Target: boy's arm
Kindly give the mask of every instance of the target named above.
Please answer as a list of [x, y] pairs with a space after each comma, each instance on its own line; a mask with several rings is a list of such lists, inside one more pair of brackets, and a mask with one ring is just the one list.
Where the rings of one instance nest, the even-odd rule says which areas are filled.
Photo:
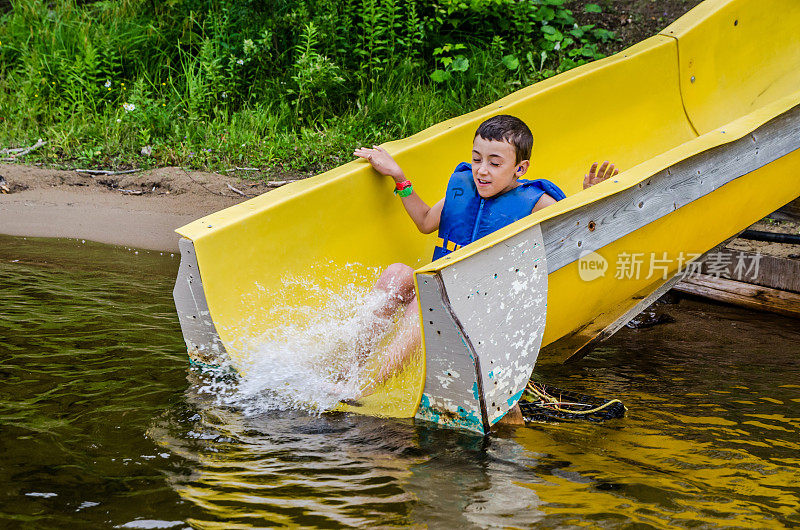
[[[410, 195], [401, 199], [406, 211], [420, 232], [428, 234], [436, 230], [439, 226], [444, 199], [436, 203], [433, 207], [429, 207], [413, 190]], [[397, 163], [385, 149], [374, 145], [373, 148], [359, 148], [354, 151], [355, 156], [366, 159], [373, 167], [377, 171], [383, 175], [390, 176], [397, 183], [403, 182], [406, 178], [405, 174]]]
[[407, 197], [401, 198], [403, 205], [420, 232], [426, 234], [436, 231], [439, 227], [444, 200], [442, 199], [430, 207], [414, 192]]
[[537, 202], [534, 206], [531, 212], [532, 213], [536, 212], [544, 208], [557, 202], [554, 198], [549, 195], [544, 193]]

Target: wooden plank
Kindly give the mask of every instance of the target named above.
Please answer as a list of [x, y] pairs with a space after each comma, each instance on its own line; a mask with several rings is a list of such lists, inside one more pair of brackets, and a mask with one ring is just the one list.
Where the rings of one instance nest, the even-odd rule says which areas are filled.
[[[566, 363], [578, 361], [610, 337], [677, 284], [685, 274], [685, 270], [676, 272], [671, 278], [662, 282], [657, 281], [649, 285], [621, 303], [600, 315], [577, 330], [561, 338], [542, 349], [542, 354], [547, 360]], [[697, 258], [693, 263], [702, 263], [711, 255], [724, 249], [726, 245], [737, 236], [733, 236], [720, 243], [708, 252]]]
[[575, 362], [583, 358], [652, 304], [675, 285], [680, 279], [681, 275], [677, 274], [668, 280], [660, 284], [653, 284], [603, 314], [599, 315], [593, 320], [577, 330], [542, 348], [540, 355], [543, 361], [565, 363]]
[[785, 220], [800, 221], [800, 198], [798, 198], [779, 209], [768, 217]]
[[741, 176], [756, 170], [800, 148], [800, 104], [763, 125], [750, 134], [728, 144], [721, 145], [681, 161], [632, 187], [597, 201], [577, 210], [570, 211], [542, 222], [542, 232], [547, 252], [548, 268], [551, 273], [579, 259], [583, 253], [597, 250], [629, 234], [710, 193]]
[[723, 249], [705, 254], [701, 272], [706, 275], [724, 278], [779, 290], [800, 293], [800, 260], [796, 260], [763, 254], [753, 253], [731, 249]]
[[[605, 341], [620, 329], [641, 313], [672, 288], [680, 281], [682, 275], [678, 273], [658, 287], [628, 310], [614, 322], [599, 333], [596, 339], [599, 342]], [[566, 361], [572, 361], [580, 359], [593, 349], [594, 344], [588, 344], [577, 351]]]
[[[671, 289], [681, 280], [685, 273], [685, 269], [682, 271], [677, 271], [674, 275], [643, 298], [635, 305], [618, 318], [617, 321], [606, 327], [597, 338], [600, 342], [606, 340], [652, 304]], [[709, 256], [724, 249], [726, 245], [737, 236], [733, 236], [720, 243], [694, 261], [705, 263]], [[583, 348], [575, 353], [575, 358], [578, 359], [585, 355], [588, 351], [582, 354], [580, 353]]]
[[757, 310], [771, 312], [800, 319], [800, 294], [759, 286], [733, 280], [699, 274], [687, 277], [675, 286], [676, 290], [686, 293], [705, 297], [715, 300]]

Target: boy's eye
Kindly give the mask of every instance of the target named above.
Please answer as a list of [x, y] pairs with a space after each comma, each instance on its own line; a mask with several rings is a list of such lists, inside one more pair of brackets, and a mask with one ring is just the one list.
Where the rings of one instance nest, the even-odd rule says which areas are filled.
[[501, 164], [494, 162], [489, 163], [493, 166], [497, 167]]

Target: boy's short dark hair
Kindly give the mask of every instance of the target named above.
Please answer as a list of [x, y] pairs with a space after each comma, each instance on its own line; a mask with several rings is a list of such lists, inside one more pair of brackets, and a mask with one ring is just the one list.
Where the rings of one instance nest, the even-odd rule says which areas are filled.
[[528, 126], [520, 119], [509, 115], [498, 115], [484, 121], [479, 126], [475, 135], [487, 140], [494, 141], [506, 141], [515, 147], [516, 159], [516, 165], [525, 160], [529, 160], [531, 155], [533, 143], [533, 138], [532, 133]]

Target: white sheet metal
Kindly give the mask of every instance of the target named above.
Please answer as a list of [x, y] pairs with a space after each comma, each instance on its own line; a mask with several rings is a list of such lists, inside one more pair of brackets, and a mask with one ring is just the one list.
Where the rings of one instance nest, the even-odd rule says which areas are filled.
[[179, 241], [181, 261], [173, 294], [182, 332], [190, 358], [193, 362], [211, 365], [218, 365], [227, 357], [226, 351], [211, 317], [205, 297], [202, 283], [192, 241], [182, 237]]
[[481, 400], [481, 391], [476, 366], [477, 362], [468, 338], [464, 333], [459, 322], [455, 319], [439, 276], [435, 274], [419, 274], [417, 278], [423, 323], [423, 328], [426, 351], [426, 378], [424, 390], [417, 417], [447, 426], [465, 429], [484, 434], [489, 430]]
[[540, 226], [536, 225], [508, 239], [443, 269], [441, 275], [452, 311], [474, 349], [480, 369], [478, 384], [482, 389], [489, 425], [496, 423], [518, 402], [532, 373], [542, 341], [546, 318], [547, 282], [547, 263]]

